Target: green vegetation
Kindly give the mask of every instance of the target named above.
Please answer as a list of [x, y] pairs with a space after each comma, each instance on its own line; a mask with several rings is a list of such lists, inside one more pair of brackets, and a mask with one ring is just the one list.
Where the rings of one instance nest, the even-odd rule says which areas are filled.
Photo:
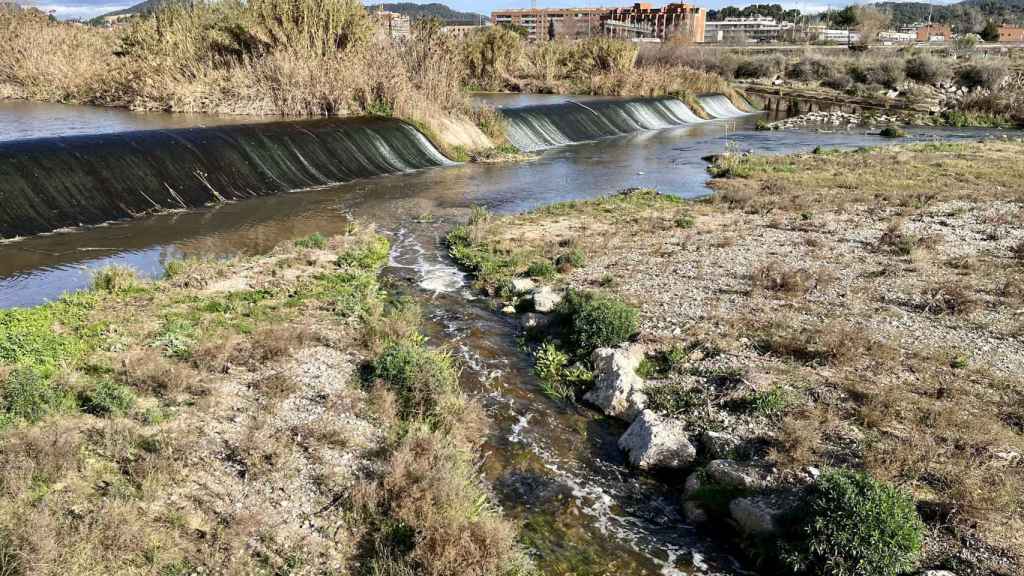
[[846, 471], [829, 471], [818, 478], [806, 507], [796, 515], [798, 519], [783, 555], [784, 560], [792, 569], [803, 573], [836, 576], [894, 576], [912, 569], [921, 550], [924, 536], [924, 526], [917, 513], [911, 497], [898, 489], [876, 481], [861, 473]]
[[879, 135], [885, 138], [890, 138], [894, 139], [899, 138], [903, 138], [907, 136], [907, 132], [897, 127], [889, 126], [884, 128], [880, 131]]
[[570, 357], [551, 342], [545, 342], [534, 352], [534, 371], [540, 380], [542, 391], [551, 398], [563, 402], [573, 402], [577, 393], [592, 383], [593, 375], [583, 362], [570, 365]]
[[325, 248], [327, 244], [327, 240], [323, 235], [317, 232], [295, 241], [294, 243], [296, 247], [300, 248], [321, 250]]
[[459, 390], [458, 375], [453, 358], [446, 352], [429, 349], [418, 338], [392, 343], [373, 361], [373, 377], [380, 380], [396, 393], [398, 399], [399, 415], [402, 419], [427, 421], [435, 425], [448, 416], [451, 407], [444, 404]]
[[602, 347], [616, 346], [631, 339], [637, 333], [639, 313], [637, 309], [627, 304], [617, 297], [609, 294], [590, 292], [569, 291], [559, 305], [558, 312], [564, 319], [563, 332], [575, 358], [587, 359], [593, 351]]

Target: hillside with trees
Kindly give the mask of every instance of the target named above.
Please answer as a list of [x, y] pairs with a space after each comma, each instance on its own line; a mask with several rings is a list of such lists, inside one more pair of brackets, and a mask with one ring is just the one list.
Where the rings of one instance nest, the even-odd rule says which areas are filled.
[[378, 9], [382, 6], [384, 10], [409, 16], [412, 20], [429, 19], [437, 19], [449, 23], [471, 23], [475, 24], [488, 21], [487, 17], [478, 13], [456, 11], [446, 5], [438, 3], [422, 4], [405, 2], [401, 3], [366, 3], [368, 10]]

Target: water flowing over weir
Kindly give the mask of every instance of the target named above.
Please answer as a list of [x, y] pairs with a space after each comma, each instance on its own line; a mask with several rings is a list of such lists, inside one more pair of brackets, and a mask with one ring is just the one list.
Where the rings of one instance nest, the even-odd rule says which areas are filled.
[[[686, 104], [675, 98], [589, 101], [581, 102], [570, 100], [556, 104], [501, 109], [502, 114], [508, 119], [508, 138], [518, 148], [524, 151], [534, 151], [642, 131], [671, 128], [705, 121], [692, 111]], [[715, 118], [735, 117], [732, 112], [720, 106], [716, 106], [708, 113]], [[745, 113], [731, 107], [740, 115]], [[724, 96], [717, 96], [728, 101]]]
[[716, 118], [733, 118], [746, 115], [749, 113], [738, 109], [728, 97], [720, 94], [712, 94], [698, 97], [698, 101], [700, 105], [707, 113]]
[[208, 204], [326, 186], [379, 175], [411, 171], [450, 163], [416, 128], [395, 119], [330, 119], [326, 119], [37, 139], [0, 143], [0, 237], [27, 235], [83, 224], [96, 224], [153, 211], [198, 207]]

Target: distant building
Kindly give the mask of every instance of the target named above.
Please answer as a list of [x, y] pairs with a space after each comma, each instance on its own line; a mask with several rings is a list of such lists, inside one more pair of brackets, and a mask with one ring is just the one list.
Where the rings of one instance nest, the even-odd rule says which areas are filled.
[[777, 42], [781, 39], [784, 32], [793, 28], [794, 24], [787, 22], [778, 22], [774, 18], [758, 16], [746, 18], [727, 18], [723, 21], [715, 22], [707, 22], [705, 26], [704, 41], [711, 43], [764, 43]]
[[612, 10], [607, 8], [566, 8], [562, 9], [543, 8], [539, 9], [513, 9], [492, 12], [491, 21], [496, 25], [515, 26], [525, 30], [527, 41], [547, 41], [557, 38], [581, 38], [600, 35], [603, 18]]
[[999, 26], [999, 42], [1016, 43], [1024, 43], [1024, 28], [1007, 26]]
[[928, 24], [921, 27], [916, 30], [916, 42], [946, 42], [951, 40], [953, 36], [952, 30], [949, 25], [941, 24]]
[[883, 31], [878, 34], [878, 41], [882, 43], [898, 44], [903, 43], [912, 43], [916, 41], [916, 32]]
[[664, 40], [678, 37], [693, 42], [703, 42], [706, 10], [685, 3], [672, 3], [660, 8], [644, 3], [638, 3], [629, 8], [551, 8], [503, 10], [492, 12], [491, 19], [495, 25], [513, 26], [523, 28], [529, 41], [546, 41], [558, 38], [577, 39], [601, 35], [636, 39], [645, 38], [658, 38]]
[[707, 10], [685, 3], [671, 3], [659, 8], [655, 8], [649, 3], [636, 3], [632, 7], [615, 9], [607, 15], [607, 19], [636, 26], [646, 26], [651, 28], [654, 37], [664, 41], [674, 39], [694, 43], [704, 42]]
[[441, 30], [458, 38], [463, 38], [478, 30], [486, 28], [490, 25], [488, 24], [475, 25], [463, 24], [456, 24], [452, 25], [447, 25], [442, 27]]
[[370, 13], [371, 15], [386, 32], [393, 38], [407, 38], [411, 36], [411, 20], [409, 16], [393, 12], [379, 10]]

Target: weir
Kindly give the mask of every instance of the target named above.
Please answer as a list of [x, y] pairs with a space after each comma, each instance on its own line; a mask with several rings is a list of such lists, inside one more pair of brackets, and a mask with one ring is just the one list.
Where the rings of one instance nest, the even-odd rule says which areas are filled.
[[[683, 102], [675, 98], [658, 98], [634, 100], [605, 100], [581, 102], [570, 100], [556, 104], [530, 106], [502, 109], [501, 113], [506, 117], [510, 142], [522, 151], [533, 151], [648, 130], [658, 130], [706, 121], [696, 114]], [[709, 106], [704, 108], [713, 118], [729, 118], [747, 114], [737, 109], [725, 96], [702, 96], [700, 102], [704, 107], [704, 98], [708, 99]], [[723, 105], [718, 99], [724, 100], [729, 106]]]
[[451, 163], [412, 125], [393, 119], [330, 119], [325, 119], [36, 139], [0, 143], [0, 237], [29, 235], [77, 225], [94, 224], [160, 210], [197, 207], [210, 204], [330, 185], [380, 175], [409, 171]]

